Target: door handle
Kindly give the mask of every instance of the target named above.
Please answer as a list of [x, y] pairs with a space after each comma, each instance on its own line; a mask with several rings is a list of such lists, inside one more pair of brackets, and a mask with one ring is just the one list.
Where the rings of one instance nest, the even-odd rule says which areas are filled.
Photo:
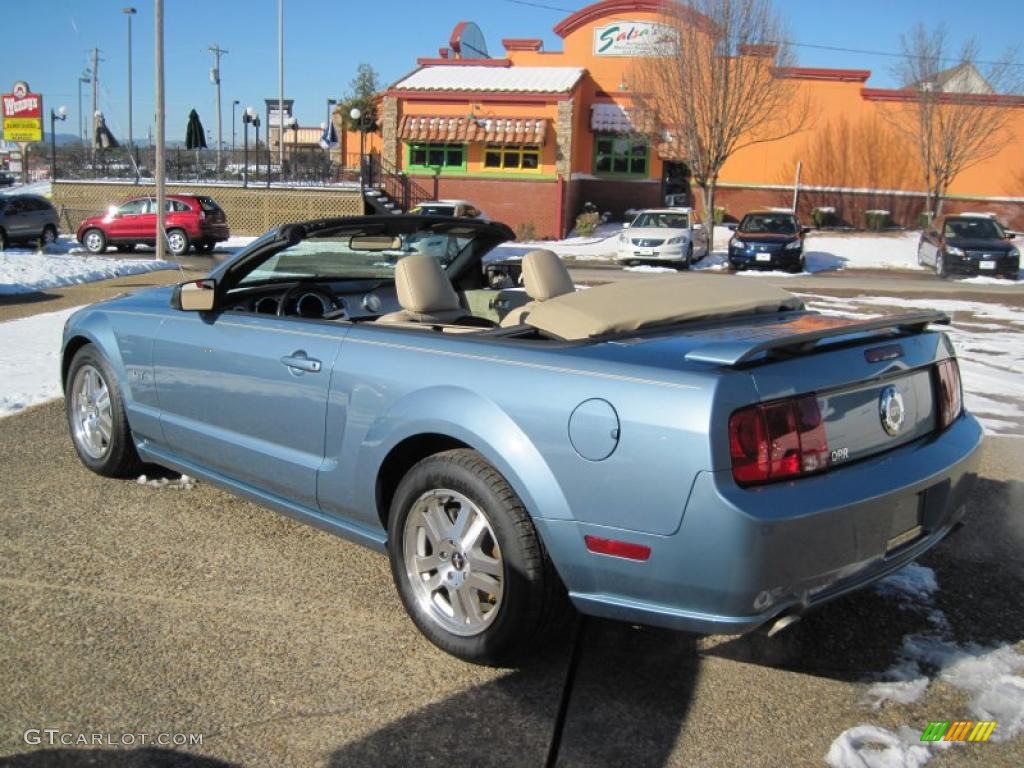
[[304, 350], [298, 350], [291, 355], [280, 358], [281, 362], [294, 373], [310, 372], [315, 373], [320, 372], [322, 367], [321, 361], [308, 357]]

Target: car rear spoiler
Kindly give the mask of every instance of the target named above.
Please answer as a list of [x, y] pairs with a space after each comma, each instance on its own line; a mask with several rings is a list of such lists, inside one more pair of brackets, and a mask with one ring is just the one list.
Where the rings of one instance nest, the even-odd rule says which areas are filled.
[[942, 311], [924, 311], [863, 320], [835, 318], [835, 325], [809, 331], [767, 339], [739, 339], [731, 341], [718, 341], [695, 348], [685, 355], [686, 361], [707, 363], [733, 367], [748, 363], [762, 355], [773, 357], [809, 354], [823, 340], [844, 336], [885, 330], [904, 335], [921, 333], [931, 324], [949, 325], [950, 317]]

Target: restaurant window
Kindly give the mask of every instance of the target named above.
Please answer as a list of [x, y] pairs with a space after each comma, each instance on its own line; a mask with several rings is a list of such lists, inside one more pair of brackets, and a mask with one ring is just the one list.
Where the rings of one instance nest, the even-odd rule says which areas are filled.
[[645, 136], [623, 136], [615, 134], [595, 134], [593, 172], [598, 175], [639, 176], [647, 176], [649, 168], [649, 145]]
[[540, 148], [536, 145], [486, 145], [484, 153], [484, 168], [491, 170], [521, 170], [534, 171], [540, 169]]
[[409, 159], [408, 165], [410, 169], [464, 169], [466, 153], [464, 144], [417, 142], [408, 143]]

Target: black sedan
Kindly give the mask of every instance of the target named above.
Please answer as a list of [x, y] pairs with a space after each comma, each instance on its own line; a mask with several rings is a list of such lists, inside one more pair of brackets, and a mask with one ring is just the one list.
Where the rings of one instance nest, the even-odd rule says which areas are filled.
[[803, 228], [792, 212], [767, 211], [747, 213], [738, 225], [735, 235], [730, 239], [728, 249], [728, 265], [731, 270], [740, 270], [750, 268], [785, 269], [792, 272], [802, 272], [804, 268], [804, 235], [809, 232], [809, 228]]
[[918, 263], [923, 266], [932, 266], [941, 278], [955, 274], [984, 275], [1017, 279], [1020, 259], [1019, 249], [1012, 244], [1013, 234], [1005, 232], [996, 220], [990, 216], [964, 214], [944, 217], [939, 228], [934, 226], [923, 231], [918, 246]]

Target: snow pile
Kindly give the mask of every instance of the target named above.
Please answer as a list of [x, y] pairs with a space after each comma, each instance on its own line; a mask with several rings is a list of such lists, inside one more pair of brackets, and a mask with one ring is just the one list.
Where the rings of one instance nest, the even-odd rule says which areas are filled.
[[35, 292], [61, 286], [83, 283], [164, 269], [174, 269], [178, 266], [172, 262], [138, 259], [124, 259], [96, 256], [83, 256], [34, 252], [14, 249], [0, 252], [0, 294], [15, 294]]
[[136, 479], [137, 484], [160, 489], [179, 490], [190, 490], [194, 488], [197, 483], [195, 479], [183, 473], [179, 478], [173, 480], [166, 477], [162, 477], [149, 479], [144, 473]]
[[571, 259], [580, 261], [593, 260], [608, 261], [614, 259], [618, 245], [618, 236], [623, 230], [621, 224], [600, 224], [591, 236], [571, 236], [562, 240], [514, 242], [500, 245], [487, 254], [485, 261], [522, 258], [529, 251], [537, 248], [551, 250], [564, 259]]
[[636, 266], [625, 267], [623, 271], [647, 273], [673, 273], [677, 271], [676, 269], [669, 267], [662, 267], [650, 265], [640, 265]]
[[[915, 563], [877, 583], [875, 589], [882, 595], [899, 600], [901, 608], [923, 612], [933, 626], [932, 630], [905, 636], [895, 664], [883, 674], [883, 680], [869, 687], [865, 699], [876, 711], [885, 701], [904, 705], [916, 702], [927, 690], [934, 678], [940, 680], [970, 695], [968, 709], [973, 719], [998, 722], [990, 740], [1004, 741], [1015, 737], [1024, 727], [1024, 678], [1016, 674], [1024, 669], [1024, 655], [1009, 645], [987, 648], [974, 643], [958, 644], [951, 637], [951, 628], [945, 614], [932, 604], [938, 585], [932, 570]], [[833, 768], [916, 768], [928, 762], [934, 751], [948, 749], [955, 742], [920, 742], [920, 732], [902, 725], [896, 733], [876, 725], [862, 724], [844, 731], [832, 744], [824, 760]], [[954, 720], [958, 713], [944, 713], [944, 717]]]
[[61, 396], [59, 357], [64, 323], [79, 307], [55, 312], [36, 315], [22, 319], [0, 323], [0, 417], [8, 416], [32, 405], [38, 404]]
[[982, 422], [988, 434], [1024, 435], [1024, 404], [1020, 383], [1024, 368], [1024, 347], [1021, 343], [1021, 334], [1024, 329], [1024, 309], [1000, 304], [961, 300], [917, 299], [903, 297], [863, 296], [842, 299], [814, 294], [801, 294], [810, 309], [829, 315], [865, 317], [919, 310], [938, 310], [946, 312], [953, 318], [952, 324], [945, 328], [956, 348], [964, 386], [966, 407]]
[[833, 742], [825, 758], [826, 763], [833, 768], [920, 768], [931, 758], [931, 748], [945, 749], [951, 746], [952, 742], [921, 742], [919, 734], [904, 726], [897, 735], [881, 727], [870, 725], [861, 725], [847, 730]]

